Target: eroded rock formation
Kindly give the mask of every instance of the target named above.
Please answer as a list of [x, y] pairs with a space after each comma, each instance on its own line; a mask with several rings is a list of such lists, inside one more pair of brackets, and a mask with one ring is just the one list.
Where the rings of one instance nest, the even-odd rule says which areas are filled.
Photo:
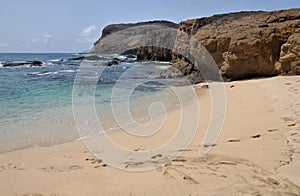
[[[193, 19], [181, 22], [178, 27], [179, 30], [188, 34], [200, 42], [210, 53], [217, 64], [224, 78], [228, 80], [233, 80], [264, 76], [273, 76], [281, 74], [300, 74], [300, 9], [287, 10], [268, 12], [242, 12], [227, 14], [215, 15], [211, 17], [197, 19]], [[174, 67], [179, 69], [185, 75], [194, 83], [201, 82], [203, 79], [197, 68], [179, 54], [161, 48], [149, 47], [135, 49], [139, 60], [155, 60], [172, 61]], [[91, 52], [97, 53], [97, 47], [103, 38], [107, 35], [135, 25], [142, 25], [146, 23], [136, 23], [138, 24], [118, 25], [110, 25], [104, 28], [101, 38], [96, 42], [94, 47]], [[176, 24], [164, 21], [160, 24], [167, 25], [172, 28], [177, 28]]]
[[218, 65], [224, 77], [228, 79], [240, 79], [261, 76], [272, 76], [280, 74], [300, 74], [299, 69], [300, 66], [299, 61], [300, 54], [299, 49], [300, 9], [294, 9], [290, 10], [269, 12], [244, 12], [214, 16], [210, 18], [198, 19], [190, 20], [180, 23], [179, 29], [191, 34], [194, 38], [200, 41], [211, 54]]

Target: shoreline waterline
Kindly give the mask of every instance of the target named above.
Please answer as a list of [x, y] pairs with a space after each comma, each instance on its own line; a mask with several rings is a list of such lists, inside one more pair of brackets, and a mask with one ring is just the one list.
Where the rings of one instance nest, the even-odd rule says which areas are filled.
[[[78, 140], [79, 137], [76, 128], [72, 108], [72, 93], [75, 77], [80, 65], [80, 61], [69, 62], [57, 59], [65, 59], [77, 57], [78, 54], [44, 54], [22, 54], [21, 58], [18, 54], [10, 54], [7, 56], [0, 55], [0, 61], [5, 62], [8, 58], [12, 61], [18, 61], [37, 60], [42, 62], [44, 66], [33, 67], [29, 66], [11, 67], [0, 68], [2, 72], [0, 74], [2, 79], [0, 87], [0, 107], [2, 107], [2, 112], [0, 112], [0, 139], [2, 152], [26, 148], [34, 146], [50, 146], [73, 141]], [[168, 83], [163, 85], [158, 82], [154, 83], [144, 83], [135, 89], [135, 82], [149, 76], [151, 81], [155, 75], [148, 74], [153, 72], [157, 73], [161, 70], [166, 69], [167, 63], [150, 62], [142, 63], [138, 62], [128, 63], [127, 63], [105, 68], [102, 79], [103, 83], [96, 89], [95, 94], [96, 113], [102, 124], [104, 123], [104, 130], [112, 130], [119, 129], [118, 125], [113, 121], [114, 116], [103, 111], [111, 110], [111, 93], [116, 81], [120, 75], [130, 69], [133, 73], [133, 79], [131, 74], [126, 75], [124, 80], [129, 89], [119, 89], [126, 93], [134, 88], [135, 90], [131, 95], [129, 108], [133, 108], [133, 116], [138, 122], [147, 121], [148, 108], [151, 104], [151, 100], [162, 103], [168, 110], [178, 106], [178, 100], [172, 90], [167, 91], [169, 85], [173, 85], [171, 80], [166, 79]], [[96, 78], [84, 78], [88, 85], [93, 80], [100, 77], [96, 75]], [[98, 67], [91, 66], [91, 74], [97, 73]], [[183, 86], [175, 86], [181, 83], [179, 79], [173, 88], [182, 88]], [[184, 100], [186, 101], [192, 98], [187, 94]], [[126, 101], [121, 96], [119, 101]], [[117, 98], [114, 103], [119, 103]], [[85, 96], [90, 96], [89, 92]], [[161, 79], [157, 81], [162, 81], [165, 79]]]
[[[181, 110], [184, 107], [186, 107], [195, 103], [197, 101], [195, 100], [190, 100], [186, 102], [178, 105], [173, 105], [173, 107], [167, 109], [166, 114], [163, 110], [157, 113], [153, 113], [152, 117], [145, 118], [145, 115], [141, 114], [139, 118], [134, 122], [132, 122], [127, 125], [120, 127], [119, 125], [115, 124], [117, 126], [113, 126], [105, 130], [101, 130], [96, 133], [97, 134], [88, 135], [80, 137], [79, 135], [79, 131], [75, 129], [73, 132], [78, 134], [79, 137], [71, 140], [60, 142], [62, 143], [48, 144], [44, 144], [46, 143], [40, 144], [34, 144], [23, 147], [13, 149], [4, 151], [1, 151], [0, 154], [3, 154], [11, 152], [29, 149], [42, 148], [50, 148], [56, 146], [67, 144], [75, 142], [80, 142], [85, 139], [89, 139], [99, 135], [102, 134], [108, 134], [114, 132], [120, 132], [124, 131], [123, 128], [129, 127], [133, 127], [140, 123], [143, 124], [144, 122], [149, 123], [149, 119], [150, 120], [154, 121], [161, 117], [161, 115], [168, 115], [173, 112]], [[197, 85], [192, 85], [195, 91], [200, 89], [198, 85]], [[180, 87], [183, 88], [185, 87]]]

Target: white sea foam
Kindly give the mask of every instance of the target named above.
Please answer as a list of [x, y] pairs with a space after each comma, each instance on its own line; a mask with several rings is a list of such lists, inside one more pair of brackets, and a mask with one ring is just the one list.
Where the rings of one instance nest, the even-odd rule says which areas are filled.
[[63, 59], [52, 59], [54, 60], [49, 60], [52, 62], [59, 62]]
[[29, 73], [25, 74], [27, 75], [36, 75], [40, 73], [41, 72], [31, 72]]
[[53, 72], [47, 72], [36, 74], [39, 76], [48, 75], [53, 74], [57, 74], [59, 73], [55, 71]]
[[52, 71], [48, 72], [33, 72], [27, 73], [27, 75], [40, 76], [48, 75], [53, 74], [57, 74], [60, 72], [54, 71], [50, 72]]
[[83, 76], [83, 78], [88, 79], [97, 79], [99, 77], [97, 76]]
[[62, 73], [72, 73], [77, 71], [75, 70], [62, 70], [58, 72]]
[[43, 64], [41, 65], [46, 66], [55, 66], [55, 64], [51, 62], [43, 62]]
[[121, 60], [124, 60], [128, 57], [121, 55], [116, 57]]

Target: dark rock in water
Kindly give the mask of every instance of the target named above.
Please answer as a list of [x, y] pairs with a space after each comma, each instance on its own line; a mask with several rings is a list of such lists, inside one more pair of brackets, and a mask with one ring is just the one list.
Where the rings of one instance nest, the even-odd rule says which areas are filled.
[[122, 55], [136, 55], [138, 51], [138, 50], [136, 47], [135, 49], [131, 49], [126, 51], [121, 54]]
[[120, 60], [112, 59], [114, 60], [109, 61], [107, 64], [107, 66], [110, 66], [119, 64]]
[[108, 59], [104, 57], [100, 57], [96, 55], [90, 55], [92, 56], [87, 56], [83, 59], [86, 60], [95, 61], [102, 60], [106, 60]]
[[118, 58], [117, 59], [116, 57], [111, 60], [114, 61], [121, 62], [122, 60]]
[[[78, 61], [87, 60], [94, 61], [103, 60], [107, 60], [107, 58], [101, 57], [97, 55], [91, 55], [89, 56], [83, 56], [71, 58], [70, 58], [65, 61]], [[63, 59], [62, 61], [64, 61]]]
[[134, 55], [128, 55], [127, 54], [126, 59], [123, 60], [118, 58], [114, 58], [105, 65], [107, 66], [118, 65], [119, 63], [126, 62], [130, 63], [131, 62], [135, 62], [135, 60], [129, 60], [131, 59], [129, 58], [134, 58], [134, 59], [137, 57]]
[[[80, 61], [84, 59], [86, 57], [83, 56], [79, 56], [81, 57], [76, 57], [67, 59], [66, 61]], [[64, 61], [63, 59], [62, 61]]]
[[28, 63], [32, 65], [33, 66], [42, 66], [43, 63], [40, 61], [28, 61], [25, 63]]
[[2, 63], [3, 67], [11, 67], [20, 66], [20, 63], [6, 62], [7, 63]]
[[43, 63], [40, 61], [27, 61], [25, 62], [8, 62], [2, 63], [3, 65], [3, 67], [15, 67], [27, 65], [32, 66], [42, 66]]

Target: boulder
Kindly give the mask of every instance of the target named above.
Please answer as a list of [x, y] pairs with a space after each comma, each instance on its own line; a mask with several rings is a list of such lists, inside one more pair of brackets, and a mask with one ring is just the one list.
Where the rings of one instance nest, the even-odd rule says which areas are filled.
[[[83, 56], [71, 58], [70, 58], [65, 61], [80, 61], [85, 60], [96, 61], [103, 60], [107, 60], [107, 58], [96, 55], [91, 55], [87, 56]], [[64, 61], [63, 59], [62, 61]]]
[[24, 62], [6, 62], [2, 63], [3, 67], [11, 67], [26, 66], [42, 66], [43, 62], [39, 61], [26, 61]]

